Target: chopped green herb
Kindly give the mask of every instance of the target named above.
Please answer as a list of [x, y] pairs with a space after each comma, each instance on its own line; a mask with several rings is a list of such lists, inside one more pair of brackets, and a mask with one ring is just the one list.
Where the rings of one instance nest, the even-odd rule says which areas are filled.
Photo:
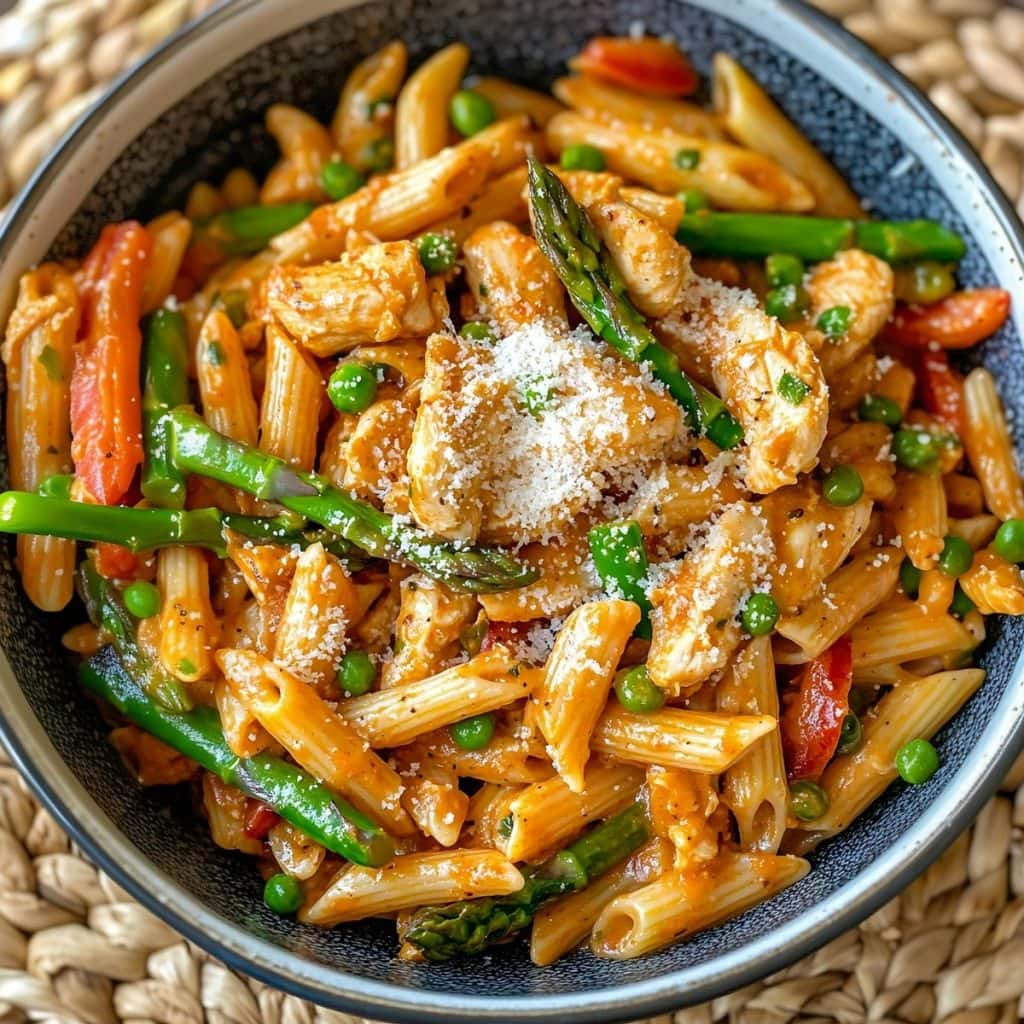
[[824, 310], [817, 319], [817, 327], [830, 339], [835, 340], [845, 335], [848, 331], [853, 318], [852, 310], [848, 306], [838, 305]]
[[783, 399], [793, 405], [799, 406], [811, 391], [810, 386], [800, 379], [787, 371], [779, 379], [776, 390]]
[[684, 148], [677, 151], [674, 156], [673, 161], [676, 167], [683, 170], [692, 170], [697, 168], [701, 160], [701, 154], [699, 150], [694, 148]]
[[43, 366], [49, 380], [56, 382], [60, 382], [64, 380], [63, 364], [59, 353], [51, 345], [46, 345], [39, 354], [38, 359], [39, 363]]

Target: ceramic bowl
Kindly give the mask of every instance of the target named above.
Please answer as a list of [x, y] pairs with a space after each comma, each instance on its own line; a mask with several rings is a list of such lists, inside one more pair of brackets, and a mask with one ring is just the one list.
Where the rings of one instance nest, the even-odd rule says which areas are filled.
[[[384, 0], [359, 4], [340, 0], [242, 0], [222, 7], [168, 42], [118, 84], [65, 138], [11, 212], [0, 238], [0, 317], [13, 296], [18, 273], [45, 256], [82, 255], [105, 222], [151, 215], [180, 201], [192, 181], [217, 177], [240, 161], [264, 171], [275, 153], [261, 126], [261, 114], [272, 101], [291, 102], [328, 118], [347, 68], [389, 39], [401, 36], [416, 62], [451, 40], [462, 39], [473, 49], [473, 68], [544, 86], [589, 36], [625, 32], [638, 20], [650, 33], [672, 33], [705, 73], [717, 49], [737, 55], [881, 216], [935, 218], [963, 232], [970, 244], [960, 275], [966, 285], [998, 282], [1013, 291], [1017, 320], [1024, 309], [1020, 224], [965, 141], [887, 64], [810, 7], [776, 0], [567, 0]], [[857, 923], [923, 869], [966, 826], [997, 783], [1020, 745], [1024, 686], [1019, 660], [1024, 620], [992, 620], [981, 660], [989, 674], [984, 686], [937, 739], [943, 767], [929, 784], [912, 789], [897, 783], [844, 834], [819, 848], [808, 878], [740, 918], [652, 956], [629, 962], [600, 961], [582, 950], [545, 969], [532, 968], [522, 943], [508, 944], [476, 959], [428, 968], [397, 961], [393, 922], [369, 922], [321, 932], [268, 912], [252, 862], [214, 847], [203, 824], [167, 791], [143, 791], [131, 783], [108, 742], [97, 710], [81, 696], [57, 641], [64, 622], [38, 614], [20, 594], [7, 545], [0, 545], [0, 676], [3, 741], [41, 799], [97, 863], [171, 925], [236, 968], [319, 1003], [377, 1018], [411, 1021], [592, 1021], [636, 1018], [714, 997], [783, 966]], [[1011, 417], [1024, 424], [1024, 357], [1016, 325], [1009, 325], [978, 354], [997, 374]]]

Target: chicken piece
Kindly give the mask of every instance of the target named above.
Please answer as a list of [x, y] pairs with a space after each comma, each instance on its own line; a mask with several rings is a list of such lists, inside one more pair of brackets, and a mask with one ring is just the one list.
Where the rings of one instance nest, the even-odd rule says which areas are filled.
[[706, 367], [723, 401], [744, 427], [746, 460], [745, 483], [754, 492], [767, 494], [796, 481], [799, 474], [813, 470], [828, 426], [828, 392], [820, 366], [807, 340], [799, 333], [788, 330], [761, 309], [752, 293], [692, 275], [677, 312], [656, 322], [657, 332], [666, 344], [681, 355], [683, 362]]
[[557, 537], [582, 511], [597, 504], [618, 481], [633, 480], [649, 463], [661, 458], [680, 425], [680, 407], [638, 367], [624, 361], [583, 329], [560, 334], [549, 324], [534, 322], [490, 346], [436, 335], [428, 341], [427, 366], [409, 460], [413, 513], [423, 527], [448, 538], [522, 544]]
[[395, 626], [395, 656], [383, 665], [382, 686], [387, 687], [421, 680], [443, 668], [447, 659], [457, 653], [457, 645], [461, 634], [476, 618], [478, 611], [477, 599], [472, 595], [457, 594], [442, 584], [420, 574], [405, 578], [400, 584], [400, 610]]
[[881, 259], [857, 249], [839, 251], [833, 259], [817, 264], [807, 277], [806, 287], [811, 300], [808, 323], [814, 325], [825, 310], [837, 306], [846, 306], [853, 315], [845, 335], [835, 339], [825, 338], [816, 326], [808, 328], [805, 332], [816, 351], [826, 379], [831, 381], [869, 345], [892, 313], [894, 300], [894, 277], [891, 267]]
[[463, 247], [467, 282], [477, 305], [479, 319], [495, 321], [502, 333], [508, 333], [535, 320], [545, 320], [564, 330], [569, 326], [565, 310], [565, 292], [550, 262], [541, 252], [535, 240], [508, 222], [496, 221], [475, 230]]
[[767, 521], [756, 506], [737, 503], [727, 506], [711, 525], [705, 537], [682, 559], [664, 566], [659, 581], [650, 593], [653, 635], [647, 665], [652, 680], [672, 698], [692, 692], [714, 673], [724, 668], [743, 638], [737, 617], [742, 601], [767, 574], [774, 550]]
[[589, 205], [588, 212], [623, 278], [629, 295], [636, 307], [647, 316], [660, 317], [669, 315], [678, 303], [690, 272], [689, 251], [677, 243], [670, 233], [655, 220], [625, 201], [603, 201]]
[[407, 514], [409, 510], [409, 480], [406, 469], [406, 459], [412, 440], [415, 411], [405, 399], [384, 399], [376, 402], [360, 415], [345, 447], [343, 486], [354, 494], [381, 503], [385, 510], [392, 513]]
[[309, 267], [285, 266], [275, 267], [264, 281], [265, 315], [267, 322], [277, 322], [286, 332], [318, 357], [327, 357], [363, 344], [386, 342], [401, 337], [425, 336], [437, 328], [447, 309], [440, 309], [434, 290], [428, 283], [414, 243], [402, 241], [373, 244], [354, 254], [345, 254], [336, 262]]
[[816, 483], [806, 479], [799, 484], [779, 490], [760, 503], [773, 541], [775, 556], [772, 566], [771, 593], [783, 614], [792, 614], [819, 591], [822, 583], [841, 566], [871, 522], [872, 500], [866, 496], [848, 507], [838, 507], [825, 502]]

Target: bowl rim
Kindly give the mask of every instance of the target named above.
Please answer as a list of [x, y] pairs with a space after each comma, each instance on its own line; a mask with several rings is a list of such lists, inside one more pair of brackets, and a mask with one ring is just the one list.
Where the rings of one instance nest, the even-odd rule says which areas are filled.
[[[1019, 656], [1000, 702], [974, 748], [993, 730], [999, 711], [1010, 710], [1012, 720], [1003, 730], [996, 753], [978, 762], [969, 757], [908, 832], [906, 845], [892, 846], [821, 903], [725, 956], [611, 988], [551, 995], [523, 994], [506, 1010], [493, 998], [446, 992], [425, 992], [397, 982], [379, 981], [346, 972], [343, 966], [316, 964], [238, 927], [211, 911], [154, 864], [119, 831], [55, 751], [32, 712], [4, 653], [0, 650], [0, 680], [11, 701], [0, 713], [0, 740], [32, 792], [93, 861], [143, 905], [191, 941], [245, 975], [321, 1005], [374, 1018], [419, 1024], [423, 1022], [476, 1021], [510, 1022], [631, 1020], [715, 998], [784, 968], [863, 920], [925, 870], [962, 832], [993, 793], [1024, 742], [1024, 655]], [[801, 22], [829, 50], [841, 49], [861, 73], [886, 88], [965, 166], [1017, 262], [1024, 266], [1024, 231], [1013, 207], [972, 147], [942, 113], [897, 69], [842, 26], [804, 0], [746, 0]], [[0, 227], [0, 262], [9, 259], [36, 206], [89, 133], [140, 80], [184, 50], [199, 35], [257, 6], [261, 0], [224, 0], [165, 40], [140, 62], [118, 77], [65, 133], [22, 190]], [[711, 0], [683, 0], [734, 20]], [[357, 0], [339, 0], [334, 9], [354, 6]]]

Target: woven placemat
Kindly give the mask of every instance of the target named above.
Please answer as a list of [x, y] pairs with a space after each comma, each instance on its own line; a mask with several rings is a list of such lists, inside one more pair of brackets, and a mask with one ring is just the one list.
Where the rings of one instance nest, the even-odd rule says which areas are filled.
[[[657, 1018], [648, 1024], [780, 1024], [858, 1024], [867, 1020], [885, 1024], [1012, 1024], [1024, 1017], [1024, 755], [974, 824], [929, 871], [867, 921], [789, 969], [709, 1004]], [[238, 975], [176, 935], [88, 862], [30, 795], [23, 781], [0, 753], [0, 1024], [45, 1021], [54, 1024], [363, 1024], [359, 1018], [318, 1008]], [[114, 75], [138, 59], [163, 37], [210, 5], [210, 0], [23, 0], [0, 20], [0, 207], [7, 203], [55, 141]], [[1024, 214], [1024, 11], [986, 0], [815, 0], [914, 79], [978, 149], [1000, 183]]]

